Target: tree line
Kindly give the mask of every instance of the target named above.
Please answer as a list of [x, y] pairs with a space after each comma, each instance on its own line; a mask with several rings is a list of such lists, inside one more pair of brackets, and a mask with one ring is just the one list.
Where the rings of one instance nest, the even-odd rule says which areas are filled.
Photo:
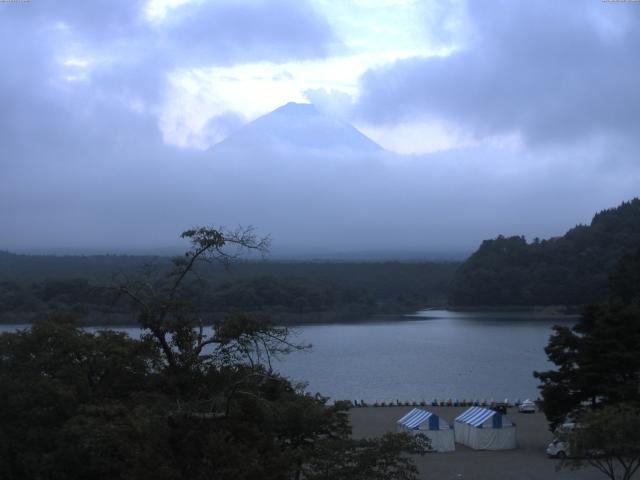
[[[429, 305], [446, 303], [447, 289], [457, 265], [448, 263], [326, 263], [236, 262], [233, 269], [227, 270], [218, 265], [197, 265], [194, 276], [183, 284], [183, 295], [196, 305], [211, 321], [232, 312], [268, 312], [279, 323], [314, 321], [350, 320], [367, 317], [376, 313], [399, 313]], [[131, 304], [118, 295], [116, 285], [124, 279], [159, 278], [169, 272], [168, 259], [143, 257], [134, 262], [127, 256], [122, 269], [121, 259], [115, 256], [111, 271], [102, 263], [103, 257], [70, 258], [42, 257], [40, 267], [31, 257], [5, 254], [5, 258], [11, 258], [11, 272], [24, 266], [30, 272], [0, 280], [0, 321], [15, 323], [34, 321], [54, 310], [70, 311], [85, 324], [114, 324], [131, 323]], [[57, 277], [47, 277], [49, 261], [62, 266]], [[93, 272], [96, 276], [79, 276], [84, 273]]]
[[535, 239], [529, 243], [523, 236], [503, 237], [484, 241], [475, 253], [460, 266], [451, 285], [450, 298], [452, 304], [460, 306], [530, 306], [553, 305], [581, 306], [606, 301], [608, 277], [622, 257], [640, 245], [640, 199], [636, 198], [615, 208], [598, 212], [589, 226], [580, 225], [567, 232], [564, 236], [545, 240]]

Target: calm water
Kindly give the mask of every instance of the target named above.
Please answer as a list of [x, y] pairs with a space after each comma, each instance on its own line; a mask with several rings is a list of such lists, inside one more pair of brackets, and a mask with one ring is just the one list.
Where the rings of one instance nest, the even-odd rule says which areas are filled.
[[537, 382], [532, 375], [533, 370], [543, 370], [550, 367], [543, 350], [554, 324], [572, 324], [576, 319], [517, 313], [513, 314], [463, 313], [443, 311], [423, 311], [411, 317], [388, 318], [384, 321], [363, 324], [306, 326], [298, 329], [297, 339], [314, 344], [311, 353], [293, 353], [279, 363], [279, 370], [294, 379], [307, 380], [311, 391], [317, 391], [337, 399], [363, 399], [367, 401], [399, 399], [403, 400], [443, 398], [515, 399], [534, 398], [538, 397]]
[[[453, 398], [503, 399], [507, 397], [511, 400], [537, 397], [537, 382], [532, 375], [533, 370], [544, 370], [550, 367], [543, 350], [554, 324], [572, 324], [576, 318], [558, 317], [518, 313], [500, 313], [454, 312], [429, 310], [409, 316], [387, 317], [366, 323], [303, 326], [295, 328], [294, 341], [313, 344], [311, 351], [293, 353], [280, 359], [275, 365], [278, 370], [295, 381], [308, 381], [309, 390], [337, 399], [392, 400], [425, 400]], [[125, 330], [136, 337], [140, 330], [131, 328]], [[4, 325], [0, 330], [14, 330], [17, 326]]]

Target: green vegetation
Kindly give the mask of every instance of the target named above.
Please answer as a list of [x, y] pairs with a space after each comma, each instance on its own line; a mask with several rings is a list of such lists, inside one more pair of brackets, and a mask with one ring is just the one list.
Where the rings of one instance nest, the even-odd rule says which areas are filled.
[[563, 462], [566, 466], [579, 468], [585, 464], [591, 465], [612, 480], [630, 480], [640, 467], [640, 407], [623, 404], [604, 407], [599, 410], [588, 412], [581, 419], [581, 425], [567, 436], [571, 447], [571, 456]]
[[625, 256], [612, 276], [610, 297], [607, 303], [588, 307], [577, 325], [571, 328], [556, 326], [545, 350], [551, 362], [557, 366], [557, 370], [534, 373], [542, 382], [541, 391], [544, 401], [544, 411], [554, 427], [568, 415], [578, 411], [587, 403], [592, 408], [602, 405], [629, 402], [640, 404], [640, 310], [640, 249], [636, 253]]
[[[208, 323], [231, 312], [248, 311], [269, 313], [277, 323], [291, 323], [343, 321], [365, 318], [375, 313], [401, 313], [429, 305], [445, 305], [448, 286], [458, 265], [453, 263], [419, 263], [379, 262], [375, 263], [309, 262], [239, 262], [229, 269], [217, 264], [197, 265], [197, 276], [189, 280], [183, 288], [183, 294], [196, 304]], [[130, 303], [117, 295], [117, 286], [125, 279], [157, 279], [171, 271], [170, 259], [162, 257], [95, 256], [79, 257], [29, 256], [0, 253], [0, 321], [11, 323], [29, 322], [43, 317], [53, 310], [71, 311], [85, 324], [124, 324], [132, 322]]]
[[620, 258], [640, 244], [640, 199], [636, 198], [613, 209], [603, 211], [595, 215], [589, 226], [577, 226], [561, 237], [527, 243], [524, 237], [502, 237], [484, 241], [476, 252], [462, 264], [455, 277], [450, 294], [451, 302], [457, 306], [532, 306], [555, 305], [580, 306], [604, 301], [607, 294], [607, 280]]
[[640, 339], [640, 249], [623, 257], [611, 277], [608, 303], [588, 307], [577, 325], [572, 328], [556, 327], [545, 350], [551, 362], [557, 366], [555, 370], [533, 373], [542, 383], [543, 410], [553, 429], [570, 416], [580, 425], [569, 437], [574, 459], [567, 463], [573, 466], [590, 463], [612, 479], [629, 479], [640, 464]]
[[3, 479], [143, 479], [296, 480], [363, 479], [416, 480], [417, 470], [408, 454], [422, 454], [428, 446], [423, 439], [393, 433], [377, 439], [352, 440], [345, 404], [328, 405], [323, 397], [306, 393], [302, 386], [294, 385], [271, 369], [271, 357], [304, 347], [289, 342], [286, 328], [271, 326], [265, 318], [239, 313], [216, 323], [213, 335], [206, 335], [200, 327], [198, 308], [184, 294], [189, 292], [188, 284], [197, 263], [204, 259], [223, 260], [226, 245], [262, 249], [261, 241], [252, 236], [236, 235], [206, 228], [184, 232], [193, 245], [185, 257], [177, 257], [166, 274], [154, 277], [152, 284], [136, 279], [120, 284], [118, 291], [129, 299], [144, 333], [139, 341], [111, 331], [92, 333], [77, 328], [68, 317], [58, 316], [20, 332], [0, 334], [0, 474]]
[[219, 334], [210, 341], [211, 349], [197, 356], [190, 356], [198, 347], [196, 339], [185, 340], [186, 327], [174, 327], [173, 351], [180, 360], [172, 366], [152, 334], [139, 341], [108, 330], [93, 334], [78, 329], [64, 317], [35, 325], [28, 331], [0, 334], [0, 470], [3, 479], [151, 479], [293, 479], [297, 478], [314, 479], [416, 479], [416, 468], [405, 453], [420, 453], [422, 447], [407, 436], [393, 435], [363, 441], [351, 439], [346, 404], [327, 405], [322, 397], [310, 395], [255, 360], [258, 350], [246, 350], [247, 344], [271, 334], [279, 338], [260, 352], [264, 355], [286, 342], [285, 332], [246, 318], [230, 318], [218, 325]]

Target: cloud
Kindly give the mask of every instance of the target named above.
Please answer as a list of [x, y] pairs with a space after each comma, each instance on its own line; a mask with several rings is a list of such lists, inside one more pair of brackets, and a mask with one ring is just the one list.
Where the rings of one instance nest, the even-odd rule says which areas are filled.
[[[158, 124], [167, 95], [167, 75], [206, 61], [226, 65], [270, 57], [263, 76], [273, 82], [274, 72], [288, 71], [295, 78], [322, 79], [328, 64], [341, 72], [348, 70], [349, 58], [298, 70], [282, 60], [313, 58], [331, 53], [335, 39], [322, 17], [305, 3], [288, 1], [226, 1], [172, 7], [163, 21], [147, 23], [136, 2], [99, 3], [95, 10], [82, 2], [36, 2], [0, 5], [0, 29], [13, 41], [0, 43], [0, 248], [67, 246], [160, 246], [174, 243], [177, 233], [193, 224], [255, 224], [261, 232], [271, 232], [277, 245], [321, 246], [323, 250], [474, 248], [481, 239], [501, 234], [558, 235], [578, 221], [588, 221], [593, 212], [637, 194], [638, 169], [623, 163], [603, 169], [597, 161], [605, 155], [623, 156], [632, 151], [628, 134], [637, 126], [637, 66], [626, 43], [638, 38], [628, 9], [593, 18], [593, 12], [568, 15], [567, 6], [555, 6], [561, 19], [542, 14], [542, 7], [522, 3], [520, 14], [506, 4], [500, 9], [471, 10], [478, 43], [448, 57], [399, 61], [393, 67], [371, 71], [364, 77], [360, 113], [378, 124], [404, 125], [405, 119], [437, 117], [482, 135], [498, 136], [518, 130], [528, 141], [541, 143], [599, 133], [562, 150], [517, 151], [470, 143], [474, 148], [456, 149], [454, 139], [435, 154], [407, 156], [296, 148], [271, 149], [249, 144], [224, 156], [167, 145]], [[224, 103], [219, 116], [203, 115], [200, 142], [207, 144], [238, 128], [243, 119]], [[349, 111], [353, 96], [314, 84], [307, 94], [326, 111]], [[266, 95], [262, 78], [243, 94], [250, 100]], [[173, 107], [189, 113], [186, 105], [171, 97]], [[425, 133], [408, 129], [405, 141]], [[619, 142], [611, 143], [611, 131], [621, 132]], [[244, 78], [256, 75], [251, 63]], [[177, 120], [194, 121], [192, 114]], [[554, 74], [564, 80], [554, 85]], [[437, 124], [429, 134], [438, 136]]]
[[[151, 248], [177, 244], [177, 233], [194, 224], [254, 224], [262, 233], [271, 233], [277, 249], [291, 244], [308, 253], [327, 254], [346, 251], [407, 250], [423, 252], [473, 250], [482, 239], [502, 234], [524, 234], [531, 238], [557, 235], [579, 222], [588, 222], [595, 211], [615, 205], [637, 193], [638, 169], [599, 171], [588, 163], [594, 144], [572, 152], [571, 158], [581, 158], [580, 169], [570, 163], [556, 163], [553, 155], [520, 154], [483, 147], [449, 150], [426, 155], [402, 156], [388, 153], [302, 148], [246, 142], [235, 147], [201, 152], [165, 146], [154, 128], [153, 118], [143, 114], [129, 114], [106, 104], [97, 112], [102, 120], [81, 127], [82, 117], [69, 118], [54, 133], [1, 146], [0, 158], [29, 154], [24, 162], [16, 162], [6, 175], [0, 176], [0, 248], [56, 247]], [[224, 124], [235, 121], [233, 116], [215, 120]]]
[[201, 143], [203, 148], [205, 148], [220, 142], [226, 138], [232, 133], [236, 131], [246, 123], [246, 119], [240, 115], [230, 111], [226, 111], [208, 119], [202, 133], [202, 138]]
[[[17, 145], [18, 139], [30, 136], [41, 138], [53, 134], [68, 142], [58, 148], [72, 158], [85, 140], [84, 129], [100, 124], [104, 138], [120, 136], [119, 127], [145, 119], [144, 131], [137, 135], [138, 141], [156, 141], [158, 126], [166, 124], [166, 108], [176, 103], [170, 79], [197, 66], [226, 66], [249, 61], [277, 61], [325, 56], [336, 40], [325, 18], [306, 1], [282, 0], [220, 0], [184, 2], [167, 10], [164, 19], [150, 22], [146, 14], [146, 2], [139, 0], [121, 2], [60, 0], [56, 2], [9, 3], [0, 5], [0, 27], [8, 40], [0, 44], [0, 66], [4, 74], [0, 77], [0, 99], [4, 108], [0, 112], [0, 138], [6, 152], [12, 144], [13, 158], [4, 162], [34, 162], [33, 147], [23, 140], [22, 153]], [[179, 130], [195, 141], [180, 143], [200, 147], [207, 138], [216, 140], [238, 126], [239, 115], [223, 111], [218, 118], [197, 120], [198, 133], [189, 125]], [[100, 117], [106, 108], [113, 116], [115, 109], [121, 109], [118, 124], [105, 124]], [[148, 130], [152, 122], [156, 131]]]
[[[190, 1], [169, 9], [163, 21], [150, 21], [145, 14], [145, 2], [138, 0], [120, 2], [60, 0], [56, 2], [10, 2], [0, 6], [0, 25], [8, 40], [0, 48], [0, 63], [7, 75], [21, 82], [34, 82], [32, 89], [49, 89], [55, 82], [84, 81], [90, 83], [99, 95], [126, 96], [158, 106], [166, 85], [166, 75], [181, 69], [187, 70], [197, 66], [225, 66], [253, 61], [278, 61], [315, 58], [327, 55], [330, 49], [339, 44], [325, 18], [306, 1], [282, 0], [226, 0]], [[46, 65], [47, 72], [37, 71]]]
[[520, 134], [529, 145], [552, 144], [577, 141], [594, 134], [635, 135], [640, 127], [640, 65], [636, 46], [640, 43], [640, 10], [636, 6], [597, 2], [475, 2], [469, 2], [469, 20], [473, 30], [465, 47], [447, 56], [399, 60], [390, 66], [371, 70], [362, 77], [358, 112], [364, 119], [381, 124], [393, 124], [405, 121], [439, 119], [462, 126], [479, 138], [498, 135]]
[[303, 93], [306, 99], [320, 110], [329, 113], [338, 117], [347, 117], [352, 109], [353, 107], [353, 97], [346, 93], [333, 89], [329, 91], [323, 88], [316, 89], [309, 89], [304, 92]]
[[[167, 91], [167, 74], [178, 69], [190, 69], [196, 61], [231, 63], [260, 58], [267, 60], [325, 55], [333, 36], [325, 21], [306, 2], [279, 0], [273, 2], [259, 1], [198, 2], [169, 11], [165, 23], [148, 23], [143, 16], [142, 2], [36, 2], [0, 4], [0, 26], [6, 39], [0, 45], [0, 160], [0, 245], [14, 246], [147, 244], [166, 241], [172, 244], [176, 233], [192, 224], [218, 220], [221, 206], [211, 204], [209, 191], [216, 188], [217, 176], [198, 178], [207, 162], [195, 151], [167, 146], [158, 127], [159, 110]], [[215, 136], [238, 127], [242, 119], [231, 111], [209, 120], [203, 134]]]
[[163, 46], [166, 50], [179, 52], [188, 62], [207, 65], [224, 63], [230, 64], [260, 60], [283, 61], [298, 58], [306, 59], [326, 56], [333, 44], [338, 42], [327, 22], [307, 1], [291, 0], [219, 0], [200, 3], [193, 2], [176, 8], [162, 26], [165, 30]]
[[131, 0], [124, 2], [115, 2], [107, 0], [93, 0], [89, 2], [78, 2], [71, 0], [59, 0], [54, 2], [6, 2], [14, 5], [2, 5], [2, 14], [4, 22], [19, 24], [30, 29], [30, 33], [38, 29], [54, 26], [60, 29], [68, 29], [86, 41], [110, 40], [118, 36], [131, 36], [131, 30], [138, 27], [143, 23], [142, 8], [145, 3], [141, 0]]

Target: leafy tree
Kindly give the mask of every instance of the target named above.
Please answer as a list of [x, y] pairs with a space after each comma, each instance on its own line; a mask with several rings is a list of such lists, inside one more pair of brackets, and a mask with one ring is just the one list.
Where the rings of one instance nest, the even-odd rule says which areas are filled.
[[410, 459], [402, 455], [408, 452], [415, 454], [423, 454], [430, 449], [430, 440], [424, 434], [413, 437], [406, 434], [386, 434], [380, 438], [370, 439], [354, 440], [334, 439], [318, 443], [318, 453], [304, 469], [304, 480], [409, 480], [415, 478], [418, 473], [416, 466]]
[[640, 305], [640, 248], [633, 253], [627, 253], [620, 261], [612, 274], [610, 279], [611, 301], [618, 304], [625, 305]]
[[640, 466], [640, 409], [636, 406], [621, 404], [586, 413], [582, 418], [580, 427], [572, 431], [568, 436], [570, 447], [571, 456], [563, 460], [564, 465], [574, 468], [579, 468], [585, 465], [591, 465], [612, 480], [630, 480]]
[[273, 327], [264, 316], [237, 314], [220, 321], [211, 332], [206, 331], [197, 310], [188, 297], [188, 279], [197, 272], [196, 265], [203, 260], [231, 261], [235, 255], [227, 247], [265, 250], [268, 241], [256, 238], [249, 229], [230, 232], [200, 227], [183, 234], [193, 245], [185, 256], [174, 260], [173, 268], [164, 278], [142, 278], [123, 284], [117, 289], [134, 303], [145, 334], [139, 340], [109, 331], [93, 333], [78, 329], [69, 318], [53, 318], [26, 331], [0, 334], [0, 476], [4, 479], [183, 479], [256, 480], [260, 479], [363, 478], [416, 479], [416, 468], [406, 454], [422, 452], [419, 442], [404, 435], [389, 435], [380, 439], [352, 440], [345, 403], [328, 405], [326, 398], [310, 394], [273, 371], [271, 357], [304, 347], [289, 342], [286, 329]]
[[51, 321], [35, 325], [28, 330], [0, 335], [0, 476], [8, 479], [53, 478], [117, 478], [116, 472], [121, 469], [125, 446], [116, 442], [118, 430], [128, 421], [133, 420], [132, 414], [136, 408], [135, 396], [151, 387], [152, 373], [160, 358], [147, 342], [134, 341], [123, 334], [107, 331], [93, 334], [76, 329], [69, 318], [53, 317]]
[[[120, 285], [119, 290], [133, 301], [138, 313], [138, 320], [142, 328], [148, 331], [148, 337], [157, 343], [169, 368], [175, 371], [191, 368], [198, 361], [205, 347], [217, 341], [213, 338], [207, 338], [204, 333], [202, 320], [190, 301], [184, 298], [185, 281], [201, 261], [218, 261], [228, 265], [244, 250], [256, 250], [264, 253], [269, 247], [269, 238], [257, 238], [251, 228], [229, 231], [205, 227], [198, 227], [182, 232], [181, 237], [189, 240], [192, 246], [184, 255], [173, 259], [173, 267], [167, 276], [155, 280], [150, 276]], [[192, 328], [196, 325], [200, 327], [197, 332]]]
[[556, 326], [545, 350], [550, 360], [557, 366], [556, 370], [533, 373], [543, 382], [540, 388], [543, 399], [543, 409], [553, 428], [569, 414], [579, 415], [586, 405], [594, 408], [604, 404], [616, 404], [626, 402], [640, 402], [640, 308], [640, 251], [623, 257], [612, 277], [610, 298], [607, 304], [590, 306], [585, 311], [578, 324], [571, 328]]

